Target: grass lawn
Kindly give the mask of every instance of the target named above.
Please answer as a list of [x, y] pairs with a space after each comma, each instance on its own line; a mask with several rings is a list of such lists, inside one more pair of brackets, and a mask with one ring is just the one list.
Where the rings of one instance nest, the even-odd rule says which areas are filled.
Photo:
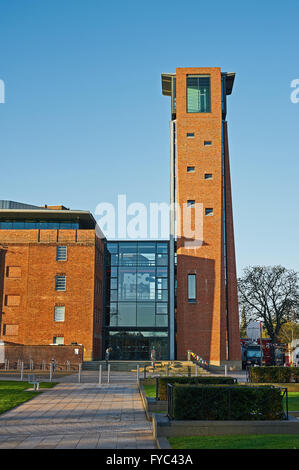
[[299, 449], [299, 436], [295, 435], [228, 435], [224, 436], [201, 436], [179, 437], [168, 438], [171, 448], [176, 449], [257, 449]]
[[288, 407], [289, 411], [299, 411], [299, 392], [288, 392]]
[[[41, 392], [25, 391], [30, 388], [34, 389], [33, 388], [33, 384], [28, 384], [28, 382], [14, 381], [4, 381], [0, 380], [0, 414], [4, 413], [14, 407], [31, 399]], [[51, 388], [56, 385], [56, 383], [40, 382], [40, 388]]]
[[146, 396], [150, 398], [151, 397], [155, 398], [156, 396], [156, 385], [150, 384], [143, 384], [144, 389]]

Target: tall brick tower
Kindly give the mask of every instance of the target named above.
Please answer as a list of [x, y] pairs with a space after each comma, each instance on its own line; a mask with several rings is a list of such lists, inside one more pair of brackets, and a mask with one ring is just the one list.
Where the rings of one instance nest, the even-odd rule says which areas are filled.
[[173, 290], [173, 300], [170, 304], [170, 325], [171, 357], [182, 360], [187, 358], [187, 351], [191, 350], [212, 364], [240, 366], [241, 361], [235, 256], [226, 114], [226, 105], [227, 95], [231, 94], [235, 73], [222, 73], [219, 67], [214, 68], [177, 68], [175, 74], [162, 74], [162, 93], [171, 97], [170, 146], [170, 197], [172, 205], [170, 225], [170, 252], [177, 261], [170, 269], [170, 285], [174, 287], [176, 278], [176, 288], [170, 288], [170, 296]]

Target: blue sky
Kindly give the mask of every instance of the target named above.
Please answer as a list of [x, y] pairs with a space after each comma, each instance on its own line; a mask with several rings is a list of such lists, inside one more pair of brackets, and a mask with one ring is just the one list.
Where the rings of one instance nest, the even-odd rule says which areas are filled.
[[128, 202], [167, 202], [169, 197], [169, 99], [161, 95], [161, 72], [175, 72], [176, 67], [193, 66], [220, 66], [223, 70], [236, 72], [235, 86], [228, 102], [228, 113], [233, 201], [238, 275], [246, 265], [263, 264], [269, 265], [280, 264], [299, 271], [298, 230], [298, 190], [299, 150], [298, 139], [299, 105], [291, 102], [291, 81], [299, 77], [298, 56], [299, 1], [287, 0], [283, 3], [267, 1], [197, 1], [189, 5], [177, 0], [125, 1], [104, 2], [100, 0], [0, 0], [0, 79], [5, 82], [5, 104], [0, 104], [1, 199], [8, 199], [40, 205], [61, 203], [74, 209], [86, 209], [94, 212], [99, 202], [116, 202], [118, 194], [126, 194]]

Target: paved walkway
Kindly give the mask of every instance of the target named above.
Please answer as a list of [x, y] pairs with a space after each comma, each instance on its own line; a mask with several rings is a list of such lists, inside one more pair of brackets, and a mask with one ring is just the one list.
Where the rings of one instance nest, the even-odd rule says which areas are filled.
[[143, 449], [156, 449], [152, 433], [152, 424], [146, 419], [141, 400], [136, 384], [136, 380], [121, 381], [116, 384], [114, 379], [110, 384], [99, 385], [95, 383], [73, 383], [71, 376], [66, 381], [62, 382], [52, 389], [45, 390], [35, 398], [0, 416], [0, 449]]

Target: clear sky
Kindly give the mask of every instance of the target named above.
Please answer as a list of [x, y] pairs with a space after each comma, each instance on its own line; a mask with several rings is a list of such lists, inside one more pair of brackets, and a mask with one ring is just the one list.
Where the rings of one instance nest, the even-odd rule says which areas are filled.
[[291, 102], [291, 81], [299, 78], [298, 54], [299, 0], [271, 1], [196, 1], [188, 4], [178, 0], [124, 1], [105, 2], [100, 0], [0, 0], [0, 78], [5, 84], [5, 103], [0, 105], [1, 198], [39, 205], [61, 203], [73, 209], [86, 209], [94, 213], [98, 202], [116, 203], [118, 194], [126, 194], [128, 202], [169, 202], [169, 133], [170, 99], [161, 95], [161, 72], [175, 72], [176, 67], [199, 66], [220, 66], [224, 72], [237, 72], [233, 93], [228, 99], [228, 113], [233, 200], [238, 276], [245, 266], [257, 264], [280, 264], [299, 271], [298, 239], [299, 105]]

